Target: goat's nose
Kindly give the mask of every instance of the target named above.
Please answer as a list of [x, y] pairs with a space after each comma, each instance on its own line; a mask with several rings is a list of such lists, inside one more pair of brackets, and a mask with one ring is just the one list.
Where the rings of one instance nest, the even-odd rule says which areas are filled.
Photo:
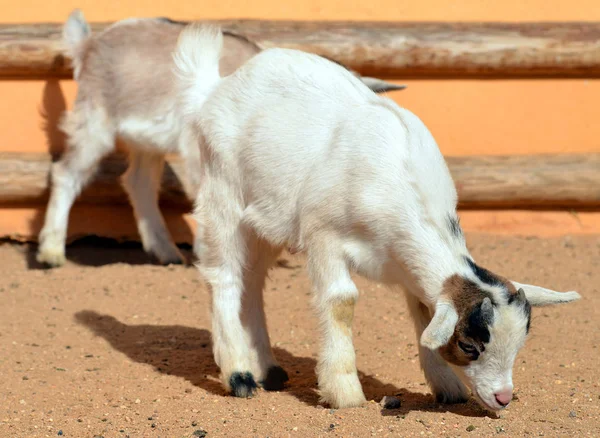
[[509, 390], [504, 390], [499, 392], [495, 394], [496, 401], [502, 406], [504, 407], [508, 405], [512, 399], [512, 390], [508, 389]]

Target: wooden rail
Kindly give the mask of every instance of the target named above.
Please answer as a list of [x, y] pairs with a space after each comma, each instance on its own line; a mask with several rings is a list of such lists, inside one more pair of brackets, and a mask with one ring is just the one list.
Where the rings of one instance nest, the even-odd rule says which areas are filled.
[[[577, 154], [570, 155], [488, 156], [462, 157], [447, 157], [447, 163], [457, 186], [461, 208], [555, 208], [600, 209], [600, 154]], [[51, 158], [46, 154], [16, 153], [0, 153], [0, 205], [30, 204], [46, 203], [48, 195]], [[118, 181], [118, 177], [123, 173], [127, 165], [123, 157], [112, 157], [104, 161], [95, 180], [84, 192], [78, 202], [102, 204], [116, 204], [129, 202]], [[179, 157], [168, 158], [163, 180], [161, 202], [186, 209], [191, 207], [184, 190], [185, 172]]]
[[[582, 22], [554, 23], [443, 23], [423, 22], [419, 23], [359, 22], [307, 22], [240, 20], [219, 20], [220, 24], [226, 29], [242, 34], [264, 48], [277, 46], [299, 49], [327, 56], [363, 74], [385, 78], [534, 78], [600, 78], [600, 23]], [[20, 25], [0, 25], [0, 78], [71, 78], [71, 71], [60, 51], [61, 24], [24, 24]], [[96, 24], [91, 27], [97, 33], [108, 24]]]

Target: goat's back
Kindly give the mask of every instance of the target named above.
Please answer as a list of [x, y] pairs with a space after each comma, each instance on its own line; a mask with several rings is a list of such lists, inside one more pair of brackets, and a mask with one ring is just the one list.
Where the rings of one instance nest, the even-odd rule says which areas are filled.
[[[133, 116], [143, 119], [150, 119], [163, 112], [171, 110], [175, 106], [176, 92], [176, 84], [174, 78], [172, 53], [176, 46], [177, 40], [185, 24], [157, 18], [155, 19], [129, 19], [118, 22], [88, 40], [81, 54], [82, 70], [78, 80], [81, 97], [91, 96], [96, 102], [100, 101], [110, 116], [120, 119]], [[241, 37], [226, 33], [224, 37], [224, 49], [220, 65], [221, 75], [228, 75], [261, 50], [257, 46]]]
[[399, 223], [406, 214], [419, 215], [414, 210], [414, 200], [435, 186], [439, 191], [423, 201], [436, 204], [432, 208], [453, 211], [454, 186], [435, 142], [422, 122], [410, 112], [400, 108], [390, 100], [376, 95], [344, 68], [312, 54], [284, 49], [269, 49], [256, 56], [233, 75], [223, 79], [201, 109], [199, 118], [206, 141], [203, 159], [239, 189], [244, 200], [244, 220], [275, 244], [289, 243], [301, 245], [302, 235], [319, 224], [335, 224], [338, 232], [345, 232], [361, 223], [382, 223], [381, 218], [387, 216]]

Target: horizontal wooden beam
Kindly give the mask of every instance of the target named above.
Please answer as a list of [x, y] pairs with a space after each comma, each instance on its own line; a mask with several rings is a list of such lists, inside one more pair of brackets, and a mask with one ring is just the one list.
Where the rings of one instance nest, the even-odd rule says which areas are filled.
[[[49, 194], [52, 158], [49, 154], [0, 152], [0, 205], [38, 204], [47, 202]], [[120, 183], [119, 177], [124, 173], [127, 167], [126, 157], [119, 155], [114, 155], [103, 161], [92, 183], [82, 193], [76, 202], [95, 204], [125, 204], [129, 202], [127, 196]], [[162, 182], [161, 203], [169, 205], [190, 208], [191, 204], [185, 191], [185, 168], [178, 157], [167, 160]]]
[[[577, 154], [573, 155], [486, 156], [460, 157], [447, 157], [447, 162], [458, 190], [460, 207], [470, 209], [501, 208], [534, 208], [557, 209], [561, 208], [584, 209], [600, 209], [600, 154]], [[10, 153], [0, 153], [0, 205], [38, 204], [47, 202], [51, 164], [51, 156], [44, 154]], [[124, 158], [115, 156], [104, 161], [94, 182], [84, 192], [77, 202], [101, 204], [123, 204], [129, 202], [117, 179], [125, 170], [127, 165]], [[191, 204], [184, 190], [185, 170], [179, 157], [168, 158], [163, 178], [161, 203], [190, 210]]]
[[[553, 78], [600, 78], [600, 22], [533, 23], [365, 22], [308, 22], [241, 20], [217, 20], [224, 28], [244, 35], [262, 47], [287, 47], [313, 52], [334, 59], [363, 74], [385, 78]], [[0, 24], [0, 78], [71, 78], [71, 72], [60, 51], [61, 24]], [[92, 26], [96, 33], [106, 27], [106, 23], [97, 23]]]

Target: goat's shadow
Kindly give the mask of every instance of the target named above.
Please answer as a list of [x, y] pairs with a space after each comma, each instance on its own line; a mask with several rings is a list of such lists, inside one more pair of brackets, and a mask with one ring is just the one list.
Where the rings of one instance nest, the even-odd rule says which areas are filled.
[[[212, 355], [211, 334], [208, 330], [177, 325], [127, 325], [108, 315], [104, 315], [86, 309], [75, 314], [75, 320], [89, 329], [96, 335], [106, 339], [115, 350], [123, 353], [135, 362], [151, 365], [157, 372], [184, 378], [196, 386], [216, 395], [226, 395], [218, 379], [219, 372]], [[386, 395], [397, 395], [403, 403], [399, 409], [382, 410], [382, 415], [403, 415], [413, 411], [440, 412], [451, 412], [458, 415], [474, 417], [482, 417], [488, 415], [473, 401], [458, 405], [443, 405], [436, 403], [431, 395], [413, 392], [406, 388], [399, 388], [392, 384], [383, 382], [372, 376], [359, 371], [359, 377], [367, 398], [379, 401]], [[283, 348], [274, 347], [274, 353], [280, 364], [290, 374], [290, 380], [283, 391], [312, 406], [318, 406], [319, 400], [315, 370], [316, 362], [315, 358], [295, 356]]]
[[[126, 263], [130, 265], [151, 265], [162, 266], [157, 260], [143, 250], [142, 243], [135, 241], [118, 241], [115, 239], [100, 237], [94, 235], [90, 235], [76, 240], [68, 244], [66, 249], [68, 260], [79, 265], [97, 267], [120, 263]], [[36, 261], [37, 245], [28, 245], [25, 255], [29, 269], [49, 269], [44, 265]], [[186, 267], [193, 267], [192, 263], [195, 259], [191, 244], [178, 244], [177, 246], [187, 261]]]

